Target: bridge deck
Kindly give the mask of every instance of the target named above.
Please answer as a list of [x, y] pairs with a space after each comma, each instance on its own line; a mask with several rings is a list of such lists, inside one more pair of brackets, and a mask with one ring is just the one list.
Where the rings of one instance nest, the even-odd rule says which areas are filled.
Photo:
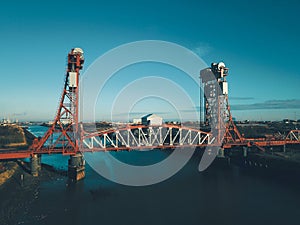
[[[114, 151], [124, 151], [137, 150], [154, 149], [187, 148], [194, 147], [203, 148], [209, 146], [219, 146], [227, 149], [236, 146], [253, 146], [262, 149], [267, 146], [279, 146], [300, 144], [300, 131], [298, 130], [291, 131], [287, 136], [285, 140], [269, 140], [261, 138], [259, 139], [246, 139], [238, 140], [221, 144], [217, 142], [217, 138], [213, 137], [211, 133], [205, 132], [191, 128], [172, 125], [152, 126], [146, 126], [141, 125], [137, 126], [129, 126], [114, 130], [113, 129], [101, 132], [87, 133], [82, 138], [80, 152], [87, 152]], [[29, 149], [0, 149], [0, 159], [5, 159], [28, 158], [34, 154], [54, 154], [73, 155], [80, 151], [79, 150], [75, 150], [70, 146], [54, 147], [48, 144], [48, 146], [36, 149], [31, 146]]]

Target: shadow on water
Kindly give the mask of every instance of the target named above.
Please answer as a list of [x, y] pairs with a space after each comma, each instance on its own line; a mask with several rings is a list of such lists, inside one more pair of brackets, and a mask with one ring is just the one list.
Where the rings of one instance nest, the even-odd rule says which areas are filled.
[[200, 159], [202, 153], [196, 153], [190, 162], [174, 176], [163, 182], [153, 185], [142, 187], [131, 187], [113, 183], [100, 176], [87, 165], [85, 179], [76, 183], [70, 182], [63, 176], [56, 179], [43, 181], [39, 185], [38, 196], [30, 206], [30, 212], [18, 219], [25, 224], [69, 224], [76, 225], [83, 224], [87, 225], [102, 224], [108, 225], [115, 224], [170, 224], [174, 225], [185, 224], [193, 225], [206, 224], [244, 224], [297, 224], [298, 218], [300, 196], [297, 182], [292, 182], [295, 178], [290, 177], [289, 182], [283, 182], [274, 171], [266, 173], [239, 167], [235, 165], [228, 165], [227, 160], [217, 159], [208, 169], [201, 173], [197, 170]]

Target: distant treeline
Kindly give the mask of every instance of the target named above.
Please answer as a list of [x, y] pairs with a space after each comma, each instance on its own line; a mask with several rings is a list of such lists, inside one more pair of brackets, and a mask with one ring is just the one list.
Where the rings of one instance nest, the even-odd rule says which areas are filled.
[[271, 122], [263, 125], [262, 124], [258, 125], [253, 125], [249, 124], [248, 126], [244, 126], [238, 125], [238, 129], [242, 135], [243, 135], [247, 138], [256, 138], [265, 137], [265, 135], [271, 135], [275, 136], [281, 134], [284, 138], [288, 133], [289, 131], [295, 129], [299, 129], [292, 124], [287, 124], [280, 122]]

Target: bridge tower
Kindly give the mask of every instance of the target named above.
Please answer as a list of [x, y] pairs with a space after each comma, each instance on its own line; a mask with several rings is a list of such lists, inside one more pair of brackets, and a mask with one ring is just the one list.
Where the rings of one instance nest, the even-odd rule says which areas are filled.
[[219, 153], [220, 156], [224, 156], [224, 147], [230, 147], [230, 143], [243, 142], [243, 138], [240, 134], [234, 122], [230, 111], [230, 107], [228, 99], [228, 83], [226, 79], [228, 73], [228, 69], [223, 62], [218, 63], [212, 63], [210, 67], [205, 69], [200, 72], [200, 76], [203, 87], [204, 94], [204, 122], [205, 126], [211, 129], [219, 132], [217, 136], [218, 140], [217, 141], [222, 147]]
[[[79, 77], [84, 61], [83, 50], [79, 48], [74, 48], [69, 52], [68, 57], [67, 67], [64, 85], [58, 109], [54, 120], [48, 130], [43, 137], [34, 140], [30, 149], [33, 153], [31, 158], [35, 159], [34, 154], [43, 153], [49, 151], [55, 151], [55, 149], [62, 150], [63, 154], [70, 155], [68, 175], [71, 179], [78, 180], [84, 177], [84, 164], [83, 157], [79, 150], [81, 132], [79, 125]], [[32, 170], [37, 172], [37, 169], [33, 166]]]

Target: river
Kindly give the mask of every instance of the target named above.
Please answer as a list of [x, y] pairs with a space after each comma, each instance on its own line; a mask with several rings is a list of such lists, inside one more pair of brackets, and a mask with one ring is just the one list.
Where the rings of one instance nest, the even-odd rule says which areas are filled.
[[[174, 176], [163, 182], [145, 187], [135, 187], [120, 185], [107, 180], [94, 172], [87, 163], [86, 168], [86, 175], [85, 179], [76, 183], [70, 183], [66, 177], [60, 175], [57, 179], [45, 180], [38, 183], [38, 191], [33, 201], [30, 203], [28, 213], [15, 215], [19, 224], [34, 225], [40, 224], [87, 225], [107, 225], [118, 224], [139, 225], [143, 224], [170, 225], [184, 224], [191, 225], [224, 225], [285, 224], [300, 224], [300, 204], [299, 177], [295, 177], [291, 174], [287, 175], [287, 179], [279, 178], [276, 173], [266, 173], [256, 170], [246, 169], [233, 165], [229, 166], [221, 160], [216, 160], [204, 173], [197, 170], [200, 159], [199, 154], [195, 154], [188, 164]], [[54, 166], [59, 169], [67, 170], [67, 156], [57, 155], [42, 155], [42, 162]], [[140, 157], [137, 152], [117, 153], [119, 158], [129, 158], [137, 160], [146, 158]], [[29, 130], [36, 134], [42, 135], [47, 128], [43, 127], [30, 127]], [[148, 156], [158, 159], [164, 157], [164, 153], [157, 151], [152, 153], [147, 152]]]

